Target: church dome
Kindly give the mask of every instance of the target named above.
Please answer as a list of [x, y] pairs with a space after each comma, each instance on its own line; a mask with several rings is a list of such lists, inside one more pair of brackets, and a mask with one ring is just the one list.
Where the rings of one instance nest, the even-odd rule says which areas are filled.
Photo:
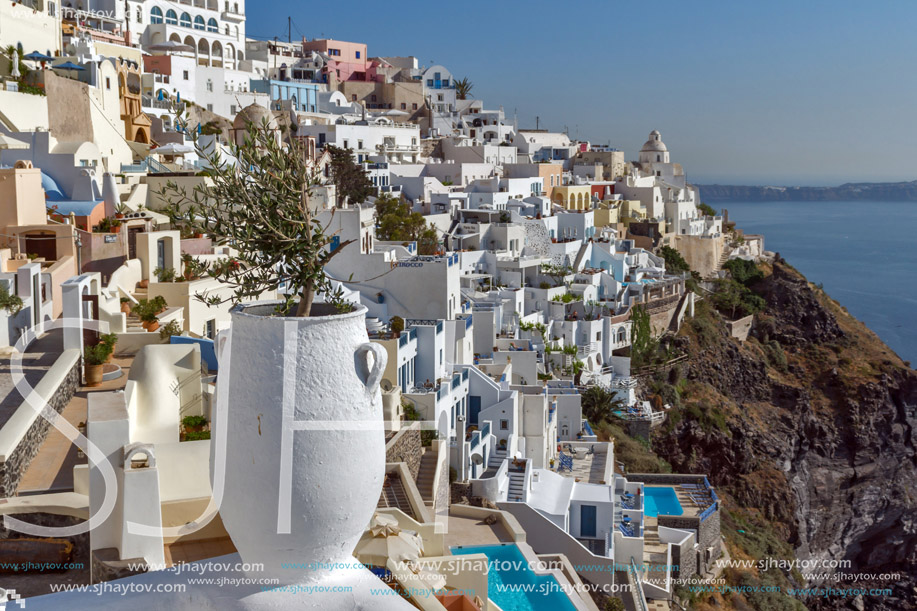
[[277, 124], [274, 116], [271, 111], [255, 103], [253, 103], [237, 113], [233, 121], [233, 128], [237, 130], [246, 130], [249, 123], [257, 127], [261, 127], [265, 118], [267, 119], [271, 129], [277, 129]]
[[661, 133], [657, 130], [653, 130], [650, 134], [648, 139], [644, 144], [640, 152], [667, 152], [667, 148], [661, 139]]

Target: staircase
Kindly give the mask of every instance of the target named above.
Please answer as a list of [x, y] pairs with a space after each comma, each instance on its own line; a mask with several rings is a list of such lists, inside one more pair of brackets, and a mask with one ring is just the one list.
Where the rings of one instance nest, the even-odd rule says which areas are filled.
[[491, 454], [489, 458], [488, 465], [488, 470], [497, 470], [506, 458], [507, 452], [505, 448], [501, 449], [495, 449]]
[[574, 271], [579, 271], [583, 259], [589, 246], [589, 241], [584, 239], [582, 244], [575, 258], [573, 266], [572, 266]]
[[519, 473], [509, 472], [509, 487], [507, 497], [508, 502], [524, 501], [526, 497], [525, 492], [525, 477], [524, 473]]
[[428, 449], [423, 452], [420, 466], [416, 480], [416, 484], [419, 492], [425, 504], [429, 507], [433, 507], [434, 501], [434, 480], [437, 461], [437, 453]]

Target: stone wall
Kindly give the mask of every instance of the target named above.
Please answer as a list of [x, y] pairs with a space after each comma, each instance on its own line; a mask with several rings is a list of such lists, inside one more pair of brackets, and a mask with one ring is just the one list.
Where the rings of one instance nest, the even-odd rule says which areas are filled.
[[691, 535], [685, 542], [680, 545], [672, 545], [672, 564], [678, 568], [673, 569], [672, 578], [686, 581], [696, 574], [698, 555], [694, 549], [696, 537]]
[[697, 272], [703, 277], [710, 277], [720, 269], [720, 261], [725, 245], [725, 240], [723, 236], [713, 238], [697, 236], [674, 235], [674, 246], [682, 255], [692, 270]]
[[386, 463], [405, 462], [412, 478], [416, 480], [419, 470], [422, 456], [421, 436], [419, 427], [416, 423], [402, 429], [386, 444]]
[[[6, 461], [0, 464], [0, 498], [10, 497], [15, 495], [22, 476], [47, 436], [50, 425], [48, 421], [41, 417], [37, 417], [12, 454], [8, 456]], [[75, 391], [79, 387], [81, 374], [80, 359], [77, 359], [58, 387], [49, 398], [48, 405], [59, 415], [70, 401]]]

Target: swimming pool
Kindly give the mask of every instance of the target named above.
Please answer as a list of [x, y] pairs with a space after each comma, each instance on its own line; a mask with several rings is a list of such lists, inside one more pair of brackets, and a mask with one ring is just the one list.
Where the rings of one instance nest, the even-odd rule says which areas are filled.
[[[488, 557], [488, 596], [504, 611], [576, 611], [575, 607], [566, 595], [562, 592], [556, 579], [551, 575], [539, 575], [534, 572], [519, 549], [514, 543], [500, 545], [468, 546], [455, 547], [451, 549], [453, 555], [484, 554]], [[510, 591], [505, 587], [524, 586], [533, 585], [530, 592]]]
[[683, 514], [683, 509], [679, 501], [674, 488], [670, 487], [652, 487], [644, 487], [644, 512], [647, 517], [656, 517], [660, 514], [678, 516]]

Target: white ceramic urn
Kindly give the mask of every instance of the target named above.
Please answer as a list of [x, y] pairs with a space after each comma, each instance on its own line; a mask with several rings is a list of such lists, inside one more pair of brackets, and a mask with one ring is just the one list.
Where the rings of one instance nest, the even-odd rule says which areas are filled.
[[[274, 302], [239, 305], [232, 312], [232, 324], [228, 340], [221, 349], [218, 387], [217, 408], [213, 413], [212, 458], [215, 497], [219, 497], [222, 476], [221, 518], [244, 562], [263, 564], [263, 570], [251, 570], [251, 576], [280, 578], [281, 583], [306, 583], [325, 580], [333, 562], [353, 564], [352, 550], [372, 517], [381, 491], [385, 464], [384, 436], [379, 382], [386, 363], [386, 352], [380, 345], [369, 343], [365, 325], [366, 308], [360, 305], [351, 313], [301, 318], [273, 316]], [[325, 304], [314, 304], [318, 314], [335, 311]], [[221, 474], [220, 454], [226, 456]]]

